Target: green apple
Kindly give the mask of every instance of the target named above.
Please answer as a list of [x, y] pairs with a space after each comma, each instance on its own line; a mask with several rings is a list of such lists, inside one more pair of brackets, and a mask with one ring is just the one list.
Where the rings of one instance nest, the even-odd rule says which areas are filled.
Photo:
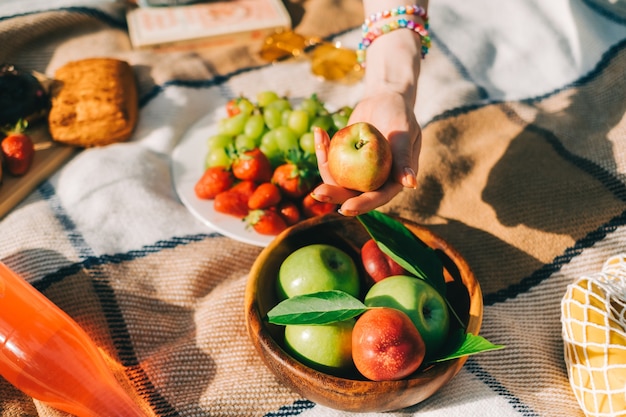
[[427, 356], [430, 357], [443, 347], [448, 335], [450, 318], [446, 301], [434, 288], [425, 281], [415, 277], [403, 275], [398, 275], [386, 278], [374, 284], [367, 293], [364, 300], [365, 305], [369, 307], [388, 307], [395, 308], [406, 313], [417, 328], [424, 341]]
[[332, 137], [328, 151], [328, 169], [335, 182], [342, 187], [363, 192], [372, 191], [381, 187], [387, 180], [391, 172], [392, 160], [392, 153], [390, 144], [380, 131], [370, 124], [365, 122], [357, 122], [337, 131]]
[[353, 368], [352, 353], [352, 330], [354, 326], [355, 320], [351, 319], [324, 325], [285, 325], [285, 344], [290, 353], [298, 360], [306, 365], [323, 372], [338, 374]]
[[322, 291], [341, 290], [355, 297], [359, 297], [360, 289], [360, 280], [358, 270], [352, 257], [342, 250], [329, 244], [312, 244], [300, 248], [291, 253], [282, 263], [279, 269], [277, 284], [278, 294], [280, 300], [298, 295], [309, 294]]

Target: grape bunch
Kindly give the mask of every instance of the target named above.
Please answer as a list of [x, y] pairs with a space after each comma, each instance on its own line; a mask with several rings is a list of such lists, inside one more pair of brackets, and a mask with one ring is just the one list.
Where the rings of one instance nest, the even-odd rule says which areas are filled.
[[323, 102], [314, 94], [295, 103], [273, 91], [264, 91], [256, 95], [256, 102], [249, 98], [242, 96], [229, 100], [226, 106], [226, 116], [218, 121], [216, 133], [208, 138], [204, 173], [195, 186], [196, 196], [201, 199], [214, 200], [214, 209], [218, 212], [242, 218], [259, 234], [274, 235], [302, 219], [335, 211], [337, 205], [318, 202], [311, 197], [310, 191], [321, 182], [316, 160], [313, 131], [316, 126], [324, 129], [331, 136], [347, 124], [352, 108], [345, 106], [334, 112], [329, 111]]
[[207, 139], [208, 150], [205, 167], [218, 166], [230, 166], [235, 153], [258, 148], [268, 157], [274, 168], [284, 161], [295, 148], [314, 157], [315, 152], [313, 134], [313, 129], [318, 126], [327, 131], [330, 136], [347, 124], [352, 108], [345, 106], [334, 112], [330, 112], [315, 94], [303, 99], [297, 104], [293, 104], [288, 98], [279, 96], [275, 91], [264, 91], [257, 94], [255, 103], [249, 98], [242, 96], [230, 100], [226, 105], [227, 117], [219, 120], [216, 134]]

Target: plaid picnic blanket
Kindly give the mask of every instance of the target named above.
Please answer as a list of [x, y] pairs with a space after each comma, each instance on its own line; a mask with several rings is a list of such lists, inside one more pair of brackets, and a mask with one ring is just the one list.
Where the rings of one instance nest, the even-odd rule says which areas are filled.
[[[626, 250], [626, 8], [624, 1], [594, 0], [509, 0], [505, 2], [432, 0], [430, 10], [433, 46], [422, 66], [416, 113], [425, 131], [416, 191], [406, 190], [381, 210], [424, 224], [453, 245], [464, 256], [481, 284], [485, 306], [481, 335], [507, 348], [470, 357], [460, 373], [435, 395], [412, 408], [384, 414], [395, 416], [583, 416], [570, 386], [564, 360], [559, 307], [567, 286], [580, 276], [600, 270], [607, 259]], [[273, 90], [301, 98], [315, 93], [331, 106], [354, 105], [362, 93], [363, 85], [321, 81], [311, 74], [308, 60], [293, 60], [274, 65], [263, 63], [247, 45], [213, 50], [160, 53], [133, 49], [128, 38], [124, 2], [97, 0], [8, 0], [0, 4], [0, 60], [51, 75], [68, 60], [107, 55], [129, 61], [139, 81], [140, 113], [137, 129], [129, 142], [80, 151], [0, 220], [0, 258], [75, 319], [103, 349], [123, 366], [120, 374], [154, 416], [349, 416], [343, 412], [317, 405], [280, 384], [260, 360], [248, 338], [244, 324], [243, 297], [248, 271], [262, 248], [220, 235], [194, 217], [179, 199], [172, 180], [171, 154], [190, 127], [237, 95]], [[295, 30], [356, 46], [363, 16], [360, 1], [311, 0], [306, 2], [286, 2]], [[60, 416], [65, 415], [27, 396], [0, 379], [0, 416]]]

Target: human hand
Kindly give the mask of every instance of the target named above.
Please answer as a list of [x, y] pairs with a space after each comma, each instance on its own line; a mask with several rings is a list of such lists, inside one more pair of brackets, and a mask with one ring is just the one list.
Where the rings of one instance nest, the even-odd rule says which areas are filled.
[[355, 107], [350, 117], [349, 124], [360, 122], [367, 122], [375, 126], [389, 140], [393, 155], [392, 172], [387, 182], [377, 190], [363, 193], [338, 186], [329, 173], [327, 161], [327, 153], [330, 142], [328, 134], [320, 128], [314, 131], [318, 166], [323, 182], [312, 193], [314, 198], [323, 202], [329, 202], [341, 205], [339, 212], [347, 216], [354, 216], [374, 209], [387, 203], [404, 188], [417, 188], [416, 175], [418, 167], [418, 160], [421, 147], [421, 130], [415, 116], [414, 109], [406, 103], [404, 95], [389, 91], [374, 94], [363, 98]]

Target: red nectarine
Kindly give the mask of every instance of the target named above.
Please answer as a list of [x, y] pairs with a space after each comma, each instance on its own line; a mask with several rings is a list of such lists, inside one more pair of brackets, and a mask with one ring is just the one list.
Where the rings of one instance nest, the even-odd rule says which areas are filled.
[[416, 371], [423, 361], [425, 354], [425, 346], [422, 338], [410, 318], [402, 311], [385, 307], [368, 310], [357, 319], [352, 332], [352, 356], [355, 366], [362, 375], [371, 380], [377, 381], [402, 379]]

